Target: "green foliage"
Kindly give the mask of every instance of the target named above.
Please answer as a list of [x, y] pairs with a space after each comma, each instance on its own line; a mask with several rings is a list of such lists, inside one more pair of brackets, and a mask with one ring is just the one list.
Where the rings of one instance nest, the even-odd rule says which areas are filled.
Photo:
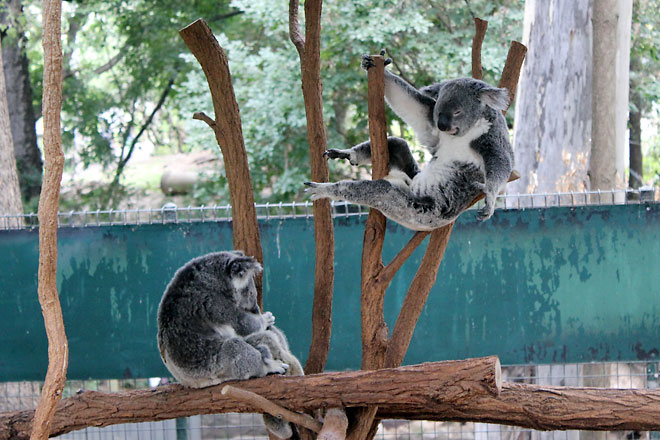
[[[257, 199], [267, 201], [302, 199], [301, 182], [310, 178], [305, 114], [301, 90], [299, 58], [288, 34], [288, 2], [249, 0], [180, 2], [149, 0], [91, 0], [65, 3], [64, 26], [64, 80], [63, 129], [69, 170], [100, 163], [114, 178], [106, 194], [94, 201], [95, 193], [86, 198], [87, 207], [115, 207], [123, 194], [120, 177], [135, 148], [154, 148], [158, 152], [207, 148], [220, 154], [212, 131], [203, 123], [189, 118], [197, 110], [213, 115], [208, 86], [200, 68], [179, 37], [178, 30], [201, 16], [207, 20], [228, 54]], [[469, 75], [474, 15], [490, 21], [482, 56], [486, 80], [495, 84], [500, 74], [511, 39], [521, 39], [524, 0], [477, 0], [450, 3], [434, 0], [423, 2], [383, 0], [358, 0], [350, 2], [326, 1], [323, 7], [321, 60], [328, 148], [344, 148], [367, 139], [366, 76], [360, 68], [360, 55], [386, 49], [395, 62], [390, 68], [419, 87], [445, 78]], [[224, 169], [213, 176], [205, 176], [197, 186], [190, 204], [224, 204], [228, 201]], [[37, 109], [39, 105], [41, 60], [39, 43], [38, 2], [30, 0], [27, 17], [31, 35], [30, 55]], [[333, 179], [357, 173], [340, 164], [331, 164]], [[138, 137], [164, 92], [167, 98], [142, 137]], [[395, 114], [389, 114], [393, 132], [399, 126]], [[299, 12], [304, 30], [303, 7]], [[401, 134], [412, 140], [410, 131]]]

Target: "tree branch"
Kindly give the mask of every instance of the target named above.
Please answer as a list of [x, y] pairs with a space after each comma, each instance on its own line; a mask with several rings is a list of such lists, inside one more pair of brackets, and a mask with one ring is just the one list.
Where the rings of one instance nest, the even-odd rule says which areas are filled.
[[316, 433], [320, 432], [322, 425], [307, 414], [296, 413], [280, 406], [269, 400], [253, 392], [244, 390], [233, 386], [227, 385], [222, 388], [221, 394], [228, 397], [246, 404], [254, 408], [257, 412], [266, 413], [304, 427]]
[[44, 53], [43, 102], [44, 132], [43, 136], [44, 152], [44, 180], [38, 207], [39, 235], [38, 294], [48, 340], [48, 367], [40, 399], [35, 414], [30, 439], [39, 440], [48, 438], [54, 413], [65, 383], [68, 363], [68, 346], [57, 289], [56, 277], [57, 269], [57, 237], [59, 194], [64, 162], [61, 140], [62, 66], [61, 27], [61, 0], [43, 0], [43, 47]]
[[341, 408], [329, 408], [325, 416], [323, 426], [318, 436], [317, 440], [344, 440], [346, 437], [346, 432], [348, 425], [348, 419], [345, 411]]
[[[526, 46], [516, 41], [512, 41], [511, 44], [498, 86], [509, 89], [510, 105], [514, 102], [515, 94], [521, 70], [526, 54], [527, 50]], [[506, 109], [502, 112], [506, 115]]]
[[389, 285], [395, 275], [407, 259], [430, 233], [426, 231], [417, 231], [410, 240], [392, 260], [392, 261], [385, 266], [381, 271], [377, 280], [381, 283], [386, 283]]
[[[239, 249], [263, 263], [263, 256], [254, 200], [253, 188], [243, 138], [238, 105], [235, 98], [227, 58], [205, 21], [200, 19], [179, 31], [180, 35], [203, 69], [210, 89], [215, 113], [214, 133], [223, 155], [229, 187], [232, 210], [233, 244], [235, 249]], [[257, 288], [259, 305], [262, 305], [262, 278], [260, 274], [255, 280]]]
[[[146, 390], [137, 390], [115, 393], [84, 391], [59, 403], [49, 434], [54, 436], [91, 426], [102, 427], [116, 424], [163, 420], [202, 414], [211, 414], [231, 412], [254, 412], [254, 407], [221, 394], [222, 389], [229, 384], [254, 393], [294, 411], [305, 412], [327, 407], [360, 407], [364, 405], [381, 406], [389, 411], [403, 411], [414, 412], [414, 408], [435, 411], [454, 405], [464, 404], [478, 395], [488, 394], [496, 397], [500, 390], [497, 356], [483, 358], [423, 364], [392, 369], [328, 373], [305, 376], [271, 376], [243, 381], [236, 381], [200, 389], [185, 388], [177, 384], [162, 386]], [[0, 414], [0, 440], [24, 440], [28, 437], [34, 411], [25, 410]]]
[[[311, 171], [311, 179], [316, 182], [326, 182], [330, 179], [327, 162], [323, 157], [323, 153], [327, 148], [322, 98], [322, 86], [320, 68], [320, 59], [322, 0], [307, 0], [304, 5], [306, 25], [305, 37], [301, 35], [298, 20], [298, 0], [290, 0], [289, 19], [290, 38], [298, 50], [300, 58], [302, 88], [305, 107]], [[334, 229], [330, 199], [314, 201], [315, 269], [314, 296], [312, 314], [312, 335], [309, 352], [305, 367], [305, 374], [319, 373], [324, 370], [329, 350], [332, 324], [332, 304], [334, 280]]]
[[303, 37], [299, 24], [299, 0], [289, 0], [289, 32], [290, 38], [292, 42], [298, 51], [301, 62], [305, 59], [305, 37]]
[[483, 79], [483, 70], [481, 58], [481, 53], [482, 45], [488, 26], [488, 22], [476, 17], [474, 18], [475, 28], [475, 34], [473, 38], [472, 47], [472, 77], [481, 80]]

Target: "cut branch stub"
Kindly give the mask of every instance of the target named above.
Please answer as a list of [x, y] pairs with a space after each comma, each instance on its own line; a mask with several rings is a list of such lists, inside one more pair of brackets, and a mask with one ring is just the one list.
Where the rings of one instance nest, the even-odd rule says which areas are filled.
[[[239, 110], [234, 93], [227, 58], [205, 21], [200, 19], [179, 31], [180, 35], [203, 69], [211, 92], [215, 115], [215, 121], [199, 112], [196, 117], [207, 123], [213, 130], [223, 155], [230, 195], [232, 211], [233, 244], [235, 249], [241, 250], [263, 263], [263, 258], [252, 185], [242, 132]], [[260, 274], [255, 280], [258, 292], [258, 303], [262, 305], [262, 278]]]
[[481, 58], [481, 51], [482, 45], [488, 26], [488, 22], [476, 17], [474, 18], [475, 28], [475, 34], [473, 38], [472, 49], [472, 77], [481, 80], [483, 79], [483, 70]]
[[[498, 86], [506, 88], [509, 90], [510, 104], [513, 103], [521, 70], [526, 54], [527, 50], [526, 46], [516, 41], [512, 41], [511, 44]], [[502, 111], [505, 115], [506, 110]]]

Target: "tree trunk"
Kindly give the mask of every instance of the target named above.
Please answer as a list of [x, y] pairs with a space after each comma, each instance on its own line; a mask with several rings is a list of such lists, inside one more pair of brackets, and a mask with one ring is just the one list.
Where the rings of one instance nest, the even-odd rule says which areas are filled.
[[564, 1], [544, 0], [527, 0], [525, 6], [524, 42], [529, 49], [518, 87], [514, 128], [515, 167], [521, 174], [520, 180], [509, 184], [507, 191], [511, 193], [523, 193], [569, 191], [580, 191], [588, 188], [588, 176], [591, 129], [591, 12], [589, 0]]
[[[643, 179], [643, 159], [641, 141], [641, 124], [642, 108], [644, 104], [641, 94], [635, 90], [634, 82], [631, 82], [631, 100], [634, 107], [630, 109], [629, 120], [629, 153], [630, 157], [629, 176], [629, 187], [636, 189], [640, 187], [644, 184]], [[630, 64], [632, 73], [637, 65], [638, 61], [633, 59]]]
[[[619, 27], [624, 28], [620, 23], [623, 19], [619, 13], [619, 0], [600, 0], [593, 3], [593, 71], [592, 94], [592, 144], [589, 168], [590, 184], [592, 190], [602, 189], [607, 190], [623, 187], [624, 180], [622, 162], [618, 160], [617, 145], [617, 86], [620, 76], [627, 89], [628, 84], [626, 63], [625, 75], [617, 70], [618, 58], [624, 54], [617, 54]], [[627, 109], [627, 91], [626, 93], [626, 111]], [[628, 27], [628, 40], [630, 36]]]
[[[23, 213], [20, 190], [17, 173], [9, 116], [4, 75], [0, 75], [0, 215], [8, 214], [13, 215], [19, 215]], [[8, 219], [6, 225], [0, 224], [0, 228], [5, 227], [19, 227], [21, 223], [20, 217], [13, 220]], [[2, 50], [0, 41], [0, 66], [2, 66]]]
[[40, 194], [43, 162], [37, 144], [35, 112], [33, 106], [33, 95], [29, 76], [28, 63], [25, 46], [25, 36], [19, 20], [22, 8], [20, 0], [2, 0], [8, 9], [4, 16], [0, 14], [0, 25], [11, 29], [10, 35], [2, 36], [2, 52], [4, 75], [7, 86], [7, 97], [14, 147], [14, 151], [22, 197], [27, 200]]

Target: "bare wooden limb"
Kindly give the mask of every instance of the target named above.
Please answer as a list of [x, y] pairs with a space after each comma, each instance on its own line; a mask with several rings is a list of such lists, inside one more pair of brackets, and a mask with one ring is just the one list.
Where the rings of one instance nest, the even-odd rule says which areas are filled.
[[[237, 382], [230, 382], [202, 389], [186, 388], [175, 384], [145, 390], [110, 393], [85, 391], [60, 402], [51, 427], [52, 436], [91, 426], [101, 427], [115, 424], [162, 420], [201, 414], [232, 412], [254, 412], [252, 406], [222, 395], [221, 390], [227, 385], [235, 385], [295, 411], [306, 412], [321, 408], [375, 406], [383, 406], [389, 411], [410, 411], [415, 408], [433, 412], [454, 405], [462, 405], [476, 395], [485, 393], [497, 395], [499, 386], [496, 380], [494, 356], [469, 360], [429, 363], [390, 369], [328, 373], [305, 376], [273, 376]], [[0, 414], [0, 440], [24, 440], [28, 438], [34, 412], [27, 410]]]
[[242, 402], [254, 408], [255, 412], [266, 413], [271, 415], [302, 426], [316, 433], [320, 432], [322, 425], [307, 414], [302, 414], [291, 411], [253, 392], [238, 388], [234, 386], [227, 385], [222, 388], [221, 394], [228, 397]]
[[348, 418], [344, 409], [342, 408], [330, 408], [326, 413], [323, 426], [318, 436], [318, 440], [344, 440], [346, 437], [346, 432], [348, 425]]
[[[253, 256], [263, 264], [263, 258], [251, 179], [243, 138], [238, 105], [235, 98], [227, 58], [205, 21], [200, 19], [179, 31], [180, 35], [203, 69], [211, 92], [215, 115], [215, 124], [211, 125], [211, 117], [201, 119], [214, 129], [215, 135], [223, 155], [229, 187], [232, 210], [233, 244], [235, 249], [243, 250], [247, 255]], [[257, 287], [259, 304], [262, 305], [262, 278], [260, 274], [255, 280]]]
[[527, 50], [526, 46], [516, 41], [512, 41], [511, 44], [498, 86], [509, 89], [510, 103], [513, 103], [521, 70], [526, 54]]
[[206, 123], [210, 128], [215, 129], [216, 125], [215, 121], [206, 114], [207, 113], [201, 112], [195, 112], [192, 118], [198, 120], [200, 120]]
[[[390, 282], [382, 283], [378, 282], [379, 276], [384, 267], [382, 260], [382, 251], [385, 235], [386, 217], [376, 209], [370, 209], [365, 225], [365, 229], [361, 267], [361, 312], [362, 334], [362, 370], [381, 368], [387, 347], [389, 331], [383, 313], [385, 291]], [[381, 179], [389, 173], [389, 152], [387, 142], [387, 126], [385, 114], [384, 91], [384, 57], [373, 55], [374, 66], [368, 70], [368, 110], [372, 165], [372, 179]], [[358, 410], [353, 420], [347, 438], [351, 440], [361, 440], [367, 436], [378, 407], [372, 406]]]
[[[299, 51], [300, 60], [303, 96], [305, 105], [311, 172], [311, 179], [316, 182], [326, 182], [330, 179], [327, 162], [322, 155], [327, 148], [322, 100], [322, 86], [320, 70], [320, 41], [322, 0], [309, 0], [305, 2], [305, 37], [299, 29], [298, 16], [299, 0], [290, 0], [289, 8], [289, 25], [290, 39]], [[330, 345], [332, 322], [332, 304], [334, 280], [334, 229], [330, 199], [314, 200], [315, 272], [314, 296], [312, 312], [312, 335], [309, 352], [305, 367], [306, 374], [320, 373], [324, 370]]]
[[413, 280], [406, 296], [392, 333], [385, 356], [385, 367], [399, 366], [403, 360], [413, 334], [415, 327], [432, 287], [435, 282], [440, 263], [444, 255], [454, 223], [453, 222], [446, 226], [432, 231], [429, 243], [425, 254]]
[[[660, 431], [660, 390], [582, 388], [503, 383], [498, 397], [494, 371], [488, 370], [487, 376], [478, 377], [484, 370], [484, 365], [493, 362], [491, 358], [423, 364], [392, 369], [330, 373], [306, 376], [274, 376], [238, 382], [242, 389], [254, 392], [272, 401], [286, 404], [293, 411], [306, 411], [326, 407], [344, 407], [348, 409], [369, 405], [378, 406], [377, 418], [495, 423], [544, 430], [617, 430]], [[116, 393], [82, 392], [59, 403], [51, 427], [52, 436], [92, 426], [102, 427], [122, 423], [156, 421], [202, 414], [230, 412], [253, 412], [254, 408], [221, 395], [222, 384], [214, 387], [193, 389], [170, 385], [144, 390]], [[24, 410], [0, 414], [0, 440], [25, 440], [29, 438], [34, 410]]]
[[62, 58], [61, 35], [61, 0], [44, 0], [43, 5], [43, 42], [44, 56], [43, 91], [43, 115], [44, 175], [38, 209], [39, 233], [38, 296], [42, 311], [48, 342], [48, 367], [40, 399], [36, 410], [30, 439], [39, 440], [48, 438], [54, 413], [65, 383], [68, 363], [68, 346], [58, 294], [56, 281], [57, 261], [57, 236], [59, 197], [64, 160], [61, 142], [60, 116], [62, 99]]
[[378, 280], [381, 283], [390, 283], [396, 273], [415, 250], [430, 233], [426, 231], [417, 231], [410, 240], [398, 254], [393, 258], [391, 262], [386, 265], [380, 273]]
[[305, 39], [300, 29], [299, 22], [299, 0], [289, 0], [289, 32], [290, 38], [292, 42], [298, 51], [300, 59], [304, 59], [304, 53]]
[[475, 28], [475, 33], [472, 44], [472, 77], [481, 80], [483, 79], [483, 70], [481, 58], [481, 51], [482, 45], [488, 26], [488, 22], [476, 17], [474, 18]]

